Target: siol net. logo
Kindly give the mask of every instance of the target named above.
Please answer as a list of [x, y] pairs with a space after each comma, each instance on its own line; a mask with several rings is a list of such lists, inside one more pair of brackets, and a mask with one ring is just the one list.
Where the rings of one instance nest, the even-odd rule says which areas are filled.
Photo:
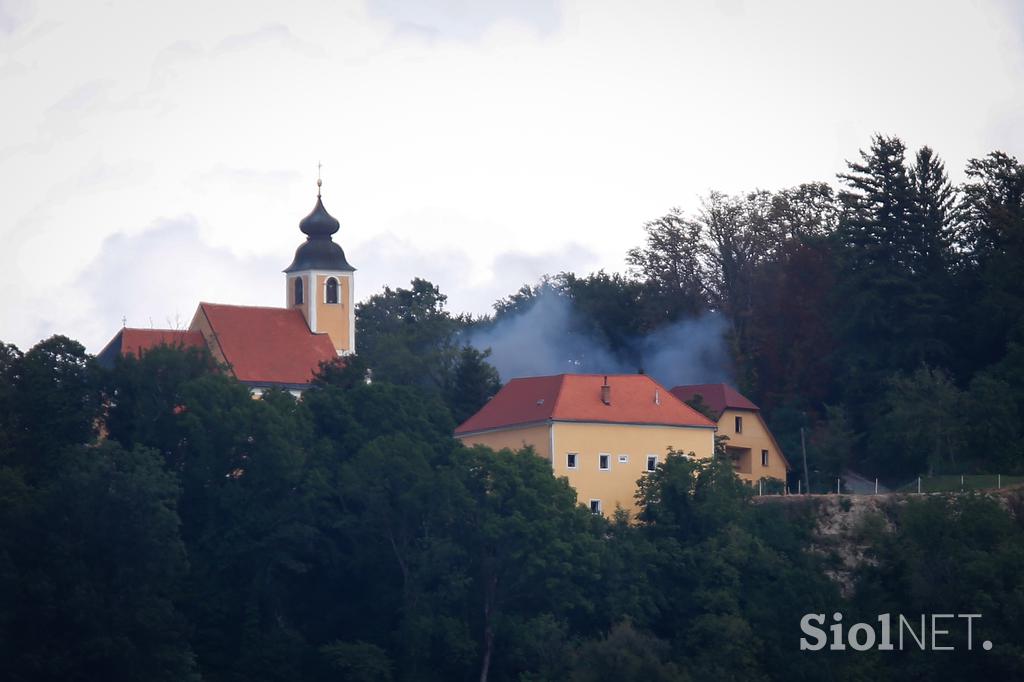
[[[844, 628], [842, 612], [832, 613], [833, 623], [825, 629], [826, 615], [822, 613], [805, 614], [800, 620], [800, 628], [804, 636], [800, 638], [800, 651], [819, 651], [828, 648], [831, 652], [851, 649], [855, 651], [891, 651], [917, 648], [921, 650], [948, 651], [956, 649], [953, 638], [960, 629], [966, 628], [966, 647], [968, 651], [974, 650], [975, 634], [975, 620], [981, 620], [981, 614], [921, 614], [919, 619], [910, 619], [899, 613], [895, 619], [891, 613], [879, 614], [876, 624], [860, 622]], [[992, 649], [992, 641], [985, 640], [980, 643], [983, 650], [988, 651]]]

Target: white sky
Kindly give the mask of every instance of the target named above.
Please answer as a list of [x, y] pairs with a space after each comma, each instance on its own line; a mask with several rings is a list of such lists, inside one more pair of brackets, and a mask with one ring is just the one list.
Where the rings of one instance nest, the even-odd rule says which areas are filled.
[[731, 192], [831, 179], [878, 132], [900, 135], [912, 147], [932, 145], [958, 180], [966, 160], [997, 148], [1024, 157], [1024, 10], [1017, 0], [942, 1], [922, 0], [665, 2], [409, 0], [342, 2], [0, 0], [0, 339], [26, 348], [55, 332], [73, 336], [96, 353], [127, 317], [130, 326], [186, 326], [199, 300], [283, 306], [283, 270], [302, 238], [296, 224], [314, 205], [317, 160], [323, 160], [324, 204], [343, 224], [336, 237], [357, 269], [358, 298], [422, 275], [442, 286], [454, 311], [487, 312], [492, 301], [549, 271], [623, 270], [625, 251], [643, 241], [642, 224], [676, 205], [691, 209], [710, 188]]

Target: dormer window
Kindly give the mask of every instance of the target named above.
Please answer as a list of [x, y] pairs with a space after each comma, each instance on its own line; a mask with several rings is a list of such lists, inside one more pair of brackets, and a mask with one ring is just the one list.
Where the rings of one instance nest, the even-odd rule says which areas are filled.
[[339, 302], [338, 283], [337, 279], [333, 277], [329, 277], [326, 282], [325, 289], [325, 302], [328, 304], [336, 304]]
[[302, 305], [304, 301], [303, 280], [301, 277], [297, 277], [294, 281], [294, 305]]

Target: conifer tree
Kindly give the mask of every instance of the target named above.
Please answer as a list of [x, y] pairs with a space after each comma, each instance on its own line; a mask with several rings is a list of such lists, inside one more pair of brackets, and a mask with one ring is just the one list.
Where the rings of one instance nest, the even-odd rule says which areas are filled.
[[[868, 152], [861, 151], [861, 162], [848, 163], [850, 171], [839, 176], [847, 186], [840, 194], [844, 210], [837, 235], [842, 267], [838, 283], [835, 319], [845, 400], [854, 405], [867, 406], [872, 391], [893, 372], [910, 370], [921, 363], [940, 364], [950, 355], [940, 333], [943, 322], [942, 301], [926, 275], [929, 261], [942, 259], [941, 238], [928, 234], [920, 208], [923, 202], [932, 210], [931, 220], [942, 220], [942, 207], [948, 205], [941, 166], [928, 151], [919, 156], [919, 166], [911, 173], [905, 164], [905, 146], [899, 138], [877, 135]], [[923, 198], [915, 191], [915, 181], [928, 191]]]

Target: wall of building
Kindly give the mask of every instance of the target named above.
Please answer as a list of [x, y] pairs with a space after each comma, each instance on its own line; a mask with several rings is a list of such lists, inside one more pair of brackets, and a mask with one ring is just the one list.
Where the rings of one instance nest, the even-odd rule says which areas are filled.
[[194, 316], [189, 328], [190, 331], [197, 331], [201, 333], [207, 344], [214, 359], [221, 365], [227, 365], [227, 361], [217, 340], [209, 321], [204, 312], [202, 306], [199, 306]]
[[[286, 276], [286, 299], [288, 308], [297, 308], [301, 310], [308, 324], [310, 324], [310, 310], [309, 306], [310, 298], [309, 276], [305, 274], [293, 275]], [[296, 305], [295, 298], [294, 281], [301, 278], [303, 281], [303, 303]]]
[[[741, 465], [737, 472], [742, 479], [752, 483], [764, 477], [786, 480], [786, 463], [759, 412], [744, 410], [726, 409], [720, 417], [718, 423], [718, 435], [728, 436], [727, 448], [736, 448], [749, 449], [749, 456], [741, 461]], [[735, 431], [735, 417], [742, 418], [742, 434]], [[768, 467], [762, 466], [762, 450], [768, 450]]]
[[551, 456], [550, 439], [550, 424], [540, 424], [531, 426], [505, 429], [458, 437], [465, 445], [484, 445], [496, 450], [506, 448], [517, 450], [529, 445], [533, 446], [538, 455], [550, 461]]
[[[714, 448], [714, 432], [711, 428], [556, 422], [553, 426], [554, 459], [553, 466], [555, 476], [565, 476], [576, 490], [579, 503], [589, 506], [591, 499], [600, 500], [603, 513], [607, 516], [613, 515], [617, 505], [635, 514], [637, 510], [635, 502], [636, 482], [646, 473], [647, 455], [654, 455], [662, 463], [669, 447], [686, 453], [693, 452], [698, 458], [711, 458]], [[600, 454], [609, 454], [609, 470], [599, 469]], [[577, 453], [576, 469], [567, 468], [568, 453]], [[619, 461], [623, 454], [628, 461]]]
[[[352, 290], [352, 279], [350, 275], [330, 274], [317, 274], [315, 292], [316, 318], [316, 331], [326, 333], [330, 336], [336, 350], [340, 353], [347, 353], [354, 352], [354, 340], [352, 336], [354, 317]], [[335, 277], [339, 283], [339, 302], [335, 304], [329, 304], [325, 302], [325, 292], [326, 282], [329, 277]]]

